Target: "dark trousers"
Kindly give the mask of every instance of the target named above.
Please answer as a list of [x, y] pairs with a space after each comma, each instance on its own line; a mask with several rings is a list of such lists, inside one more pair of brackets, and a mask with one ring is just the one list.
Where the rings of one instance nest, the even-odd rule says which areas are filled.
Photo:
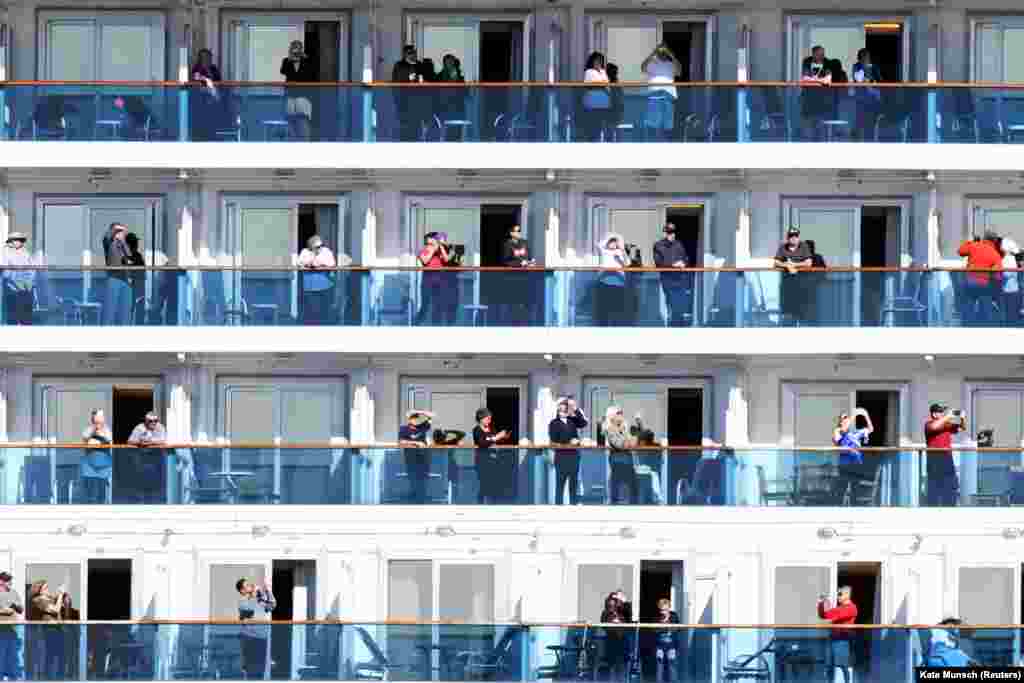
[[485, 452], [477, 456], [476, 461], [479, 483], [478, 503], [483, 504], [507, 504], [514, 501], [515, 495], [515, 456], [513, 451], [500, 451]]
[[160, 504], [166, 502], [165, 470], [165, 451], [154, 449], [134, 449], [114, 451], [113, 490], [113, 502], [121, 504]]
[[965, 309], [961, 312], [965, 322], [978, 326], [987, 326], [992, 324], [994, 320], [996, 299], [994, 290], [991, 284], [981, 284], [975, 283], [968, 277], [965, 286]]
[[58, 625], [50, 623], [32, 624], [29, 641], [29, 649], [31, 676], [36, 680], [63, 680], [67, 678], [64, 662], [73, 653], [64, 651], [66, 642], [64, 628]]
[[959, 497], [959, 483], [953, 462], [952, 454], [941, 452], [926, 454], [926, 469], [927, 477], [925, 505], [929, 507], [956, 507]]
[[563, 489], [568, 482], [569, 489], [569, 501], [571, 505], [576, 505], [578, 501], [579, 475], [579, 454], [575, 451], [568, 451], [564, 452], [556, 452], [554, 456], [555, 461], [556, 475], [555, 504], [562, 505], [564, 496]]
[[79, 480], [80, 492], [79, 499], [74, 502], [81, 504], [105, 504], [107, 501], [107, 490], [108, 482], [106, 479], [97, 477], [83, 477]]
[[106, 299], [103, 307], [102, 324], [106, 326], [123, 326], [129, 324], [132, 301], [132, 287], [128, 281], [112, 275], [108, 275], [106, 283]]
[[241, 663], [245, 676], [245, 680], [258, 680], [263, 679], [266, 668], [267, 640], [261, 638], [241, 636]]
[[797, 323], [805, 320], [808, 298], [806, 287], [810, 282], [803, 275], [784, 273], [782, 277], [781, 292], [781, 310], [786, 317]]
[[333, 294], [333, 288], [319, 291], [307, 291], [303, 293], [302, 307], [303, 317], [303, 323], [306, 325], [316, 326], [329, 324], [331, 294]]
[[33, 306], [34, 302], [32, 290], [19, 290], [5, 289], [3, 302], [5, 311], [7, 324], [12, 325], [32, 325], [33, 321]]
[[612, 504], [623, 504], [636, 505], [638, 501], [638, 481], [635, 468], [632, 463], [612, 463], [610, 467], [611, 471], [610, 484], [611, 500]]
[[874, 461], [868, 460], [861, 463], [840, 464], [837, 477], [833, 484], [833, 504], [839, 506], [843, 505], [848, 491], [850, 498], [849, 506], [857, 506], [857, 492], [865, 484], [869, 484], [874, 481], [877, 465]]
[[678, 504], [684, 504], [685, 490], [682, 497], [677, 495], [680, 482], [693, 482], [695, 473], [702, 456], [699, 451], [689, 452], [669, 452], [667, 458], [667, 500], [669, 505]]
[[427, 502], [427, 488], [429, 477], [431, 461], [431, 454], [430, 450], [405, 449], [403, 453], [410, 490], [409, 495], [411, 504], [423, 504]]
[[14, 626], [0, 626], [0, 679], [6, 678], [11, 681], [19, 680], [22, 676], [21, 655], [22, 641]]
[[675, 683], [676, 677], [677, 649], [672, 645], [662, 645], [660, 644], [656, 646], [655, 655], [656, 683]]
[[422, 276], [421, 295], [421, 306], [417, 319], [417, 325], [448, 326], [454, 325], [455, 319], [456, 294], [450, 289], [458, 285], [453, 273], [424, 272]]
[[596, 326], [605, 327], [624, 323], [626, 315], [626, 286], [617, 286], [598, 283], [596, 291], [594, 319]]
[[685, 317], [692, 316], [692, 309], [690, 291], [682, 282], [668, 281], [663, 277], [661, 283], [668, 311], [668, 318], [667, 322], [670, 326], [678, 327], [690, 324]]
[[[1011, 327], [1016, 327], [1020, 325], [1022, 319], [1021, 314], [1021, 308], [1022, 300], [1020, 291], [1008, 293], [1003, 292], [1001, 306], [1005, 325]], [[1016, 276], [1016, 273], [1011, 274]]]
[[580, 129], [579, 134], [581, 141], [592, 142], [598, 142], [602, 140], [602, 134], [606, 134], [608, 126], [612, 117], [612, 113], [610, 109], [594, 109], [592, 110], [584, 109], [580, 111]]

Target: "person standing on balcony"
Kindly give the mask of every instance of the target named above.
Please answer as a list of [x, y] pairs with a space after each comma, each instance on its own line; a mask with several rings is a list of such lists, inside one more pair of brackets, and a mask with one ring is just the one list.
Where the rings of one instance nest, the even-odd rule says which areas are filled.
[[267, 646], [271, 628], [270, 624], [272, 613], [277, 605], [276, 599], [273, 595], [270, 582], [264, 579], [262, 587], [258, 588], [251, 580], [243, 577], [236, 582], [236, 590], [239, 594], [238, 615], [240, 623], [241, 666], [245, 680], [263, 680], [265, 675], [268, 651]]
[[942, 404], [935, 403], [930, 406], [929, 417], [926, 421], [924, 427], [926, 445], [930, 452], [926, 452], [926, 506], [951, 507], [956, 505], [959, 498], [959, 483], [952, 452], [953, 436], [967, 428], [967, 417], [961, 412], [948, 411]]
[[[874, 429], [871, 419], [866, 410], [857, 407], [853, 416], [845, 414], [839, 415], [833, 435], [833, 445], [840, 447], [838, 472], [833, 489], [834, 505], [841, 506], [849, 495], [850, 505], [858, 504], [860, 486], [872, 486], [877, 468], [876, 456], [871, 454], [869, 461], [865, 462], [863, 453], [860, 449], [866, 445]], [[860, 428], [856, 427], [855, 421], [857, 417], [863, 417], [866, 425]]]
[[7, 269], [12, 267], [37, 266], [37, 261], [26, 248], [27, 238], [25, 234], [20, 232], [11, 232], [8, 237], [3, 253], [3, 304], [6, 315], [6, 323], [10, 325], [32, 325], [37, 277], [39, 273], [32, 269], [23, 270]]
[[206, 141], [216, 140], [216, 133], [223, 123], [227, 102], [223, 99], [217, 84], [223, 80], [219, 68], [213, 61], [213, 55], [211, 50], [204, 48], [197, 53], [197, 60], [191, 71], [191, 80], [201, 85], [195, 91], [196, 99], [192, 108], [195, 114], [191, 120], [195, 139]]
[[599, 245], [601, 271], [598, 276], [594, 302], [594, 320], [596, 326], [610, 326], [624, 323], [627, 316], [626, 295], [626, 281], [625, 270], [629, 261], [626, 253], [624, 240], [621, 235], [610, 232]]
[[423, 94], [413, 87], [404, 87], [431, 81], [435, 76], [431, 67], [429, 75], [419, 58], [416, 47], [410, 44], [404, 46], [401, 59], [393, 66], [391, 80], [398, 85], [393, 91], [399, 126], [399, 140], [405, 142], [420, 141], [423, 131], [423, 124], [431, 114], [432, 93]]
[[479, 485], [478, 501], [480, 505], [505, 503], [509, 498], [508, 492], [514, 490], [515, 451], [497, 451], [492, 447], [509, 439], [510, 433], [505, 430], [495, 433], [493, 429], [493, 415], [487, 408], [481, 408], [476, 411], [475, 417], [476, 425], [471, 433], [477, 450], [475, 456]]
[[1014, 240], [1007, 238], [1002, 240], [1000, 244], [1003, 260], [1002, 300], [1000, 305], [1003, 311], [1003, 319], [1006, 326], [1013, 327], [1019, 326], [1021, 321], [1021, 275], [1019, 271], [1022, 254], [1021, 249]]
[[649, 83], [646, 117], [646, 128], [656, 141], [671, 140], [675, 122], [675, 102], [677, 98], [677, 89], [674, 84], [677, 76], [681, 76], [683, 68], [681, 63], [665, 43], [660, 43], [642, 63], [641, 68], [646, 75]]
[[682, 271], [691, 264], [691, 259], [684, 246], [678, 239], [675, 225], [669, 221], [663, 228], [664, 238], [655, 243], [653, 248], [654, 266], [659, 269], [675, 269], [680, 272], [659, 272], [661, 286], [668, 311], [668, 325], [674, 327], [685, 326], [687, 317], [692, 315], [691, 295], [693, 275]]
[[832, 608], [827, 596], [821, 594], [817, 603], [818, 617], [839, 627], [832, 629], [830, 643], [829, 664], [832, 668], [836, 681], [841, 670], [843, 683], [853, 683], [854, 654], [852, 644], [854, 633], [852, 629], [840, 627], [847, 625], [855, 624], [858, 616], [858, 608], [852, 600], [852, 589], [848, 586], [842, 586], [837, 593], [837, 604]]
[[857, 107], [857, 120], [855, 133], [857, 138], [864, 141], [873, 139], [873, 133], [877, 119], [881, 112], [881, 92], [879, 88], [869, 87], [868, 84], [880, 83], [881, 75], [879, 67], [872, 63], [871, 54], [865, 47], [857, 51], [857, 61], [852, 70], [852, 79], [854, 83], [864, 84], [854, 89], [855, 99]]
[[837, 77], [833, 70], [836, 66], [833, 60], [828, 59], [823, 45], [812, 46], [811, 54], [802, 61], [800, 82], [805, 85], [800, 90], [802, 125], [802, 136], [804, 140], [814, 141], [819, 140], [821, 121], [833, 118], [835, 113], [835, 94], [828, 88]]
[[780, 307], [784, 317], [792, 320], [795, 324], [799, 324], [806, 316], [808, 293], [804, 290], [806, 285], [805, 280], [799, 273], [813, 267], [813, 258], [808, 244], [800, 240], [800, 229], [791, 226], [786, 233], [786, 239], [779, 247], [774, 259], [775, 268], [783, 271], [782, 280], [780, 289], [781, 303]]
[[606, 410], [606, 416], [602, 429], [609, 452], [610, 478], [609, 490], [611, 495], [611, 504], [624, 504], [635, 505], [638, 501], [639, 490], [633, 451], [629, 450], [635, 445], [635, 440], [629, 434], [622, 409], [616, 406], [609, 406]]
[[132, 457], [135, 479], [134, 486], [140, 502], [151, 504], [165, 502], [165, 454], [161, 449], [167, 444], [167, 433], [157, 414], [151, 411], [144, 416], [144, 421], [134, 428], [128, 440], [129, 444], [145, 450], [133, 454], [130, 449], [124, 453], [126, 457]]
[[[674, 683], [676, 679], [676, 673], [677, 655], [681, 648], [681, 630], [667, 628], [655, 631], [654, 635], [655, 645], [655, 658], [654, 665], [656, 672], [656, 683]], [[671, 601], [666, 598], [662, 598], [657, 601], [658, 614], [655, 621], [660, 624], [680, 624], [680, 620], [677, 614], [671, 610]]]
[[114, 269], [107, 271], [106, 285], [107, 295], [104, 304], [102, 320], [104, 326], [123, 326], [129, 324], [132, 301], [131, 273], [123, 268], [134, 265], [130, 250], [126, 240], [128, 229], [123, 223], [114, 222], [110, 225], [108, 234], [104, 237], [103, 244], [107, 266]]
[[10, 586], [14, 577], [9, 573], [3, 570], [0, 574], [0, 680], [16, 681], [22, 678], [22, 643], [21, 626], [16, 624], [24, 618], [25, 606], [20, 594]]
[[[510, 273], [503, 276], [504, 289], [500, 294], [507, 308], [506, 315], [502, 316], [507, 325], [528, 325], [532, 322], [533, 294], [538, 288], [534, 286], [535, 277], [543, 278], [543, 273]], [[501, 260], [503, 267], [510, 269], [520, 269], [532, 267], [536, 264], [530, 257], [528, 242], [522, 238], [522, 228], [517, 224], [510, 229], [509, 236], [502, 245], [502, 255]]]
[[111, 483], [112, 469], [112, 459], [110, 449], [113, 439], [111, 430], [106, 423], [104, 410], [95, 408], [90, 414], [90, 423], [83, 433], [83, 441], [90, 447], [83, 452], [80, 467], [81, 501], [73, 501], [85, 504], [103, 504], [107, 502], [107, 490]]
[[410, 492], [410, 502], [414, 504], [425, 504], [427, 500], [427, 487], [432, 457], [431, 451], [418, 449], [426, 449], [428, 435], [431, 429], [431, 422], [434, 415], [428, 411], [418, 410], [410, 410], [406, 416], [406, 423], [400, 427], [398, 434], [398, 443], [403, 449], [403, 455]]
[[[298, 87], [289, 87], [286, 102], [286, 111], [291, 135], [296, 139], [306, 141], [310, 140], [310, 133], [312, 114], [312, 104], [307, 92]], [[288, 56], [281, 61], [280, 74], [284, 76], [286, 83], [306, 84], [318, 81], [317, 65], [305, 53], [302, 41], [296, 40], [290, 43]]]
[[[129, 271], [132, 292], [131, 307], [131, 320], [139, 324], [144, 324], [146, 320], [147, 310], [145, 294], [147, 274], [145, 270]], [[125, 237], [125, 242], [128, 248], [130, 262], [133, 267], [144, 268], [146, 264], [143, 252], [143, 242], [134, 232], [128, 232]]]
[[570, 449], [556, 449], [554, 455], [556, 475], [555, 504], [560, 506], [563, 502], [563, 490], [567, 482], [569, 487], [569, 501], [571, 505], [576, 505], [578, 501], [579, 471], [579, 452], [576, 447], [580, 445], [580, 431], [588, 426], [588, 422], [583, 412], [579, 409], [574, 398], [562, 397], [557, 400], [557, 415], [549, 424], [549, 441], [553, 444], [574, 447]]
[[60, 623], [62, 610], [67, 592], [64, 586], [60, 586], [55, 594], [48, 591], [49, 585], [46, 580], [37, 580], [31, 584], [28, 621], [40, 622], [31, 632], [30, 645], [33, 676], [35, 680], [64, 680], [65, 640], [64, 630]]
[[994, 293], [1000, 290], [993, 286], [1001, 284], [1002, 273], [998, 272], [989, 273], [983, 271], [1000, 271], [1003, 266], [1003, 257], [998, 247], [1001, 238], [993, 232], [986, 232], [981, 240], [971, 240], [963, 242], [958, 251], [959, 256], [967, 258], [966, 268], [968, 272], [964, 273], [963, 286], [965, 304], [962, 314], [964, 321], [979, 326], [987, 326], [992, 324], [996, 305]]
[[313, 235], [307, 241], [307, 246], [299, 253], [299, 265], [308, 271], [302, 274], [302, 320], [305, 325], [322, 325], [329, 324], [331, 316], [331, 302], [334, 293], [337, 263], [333, 253], [324, 243], [320, 235]]
[[449, 326], [455, 323], [455, 311], [452, 303], [457, 302], [457, 294], [448, 290], [457, 284], [457, 279], [445, 270], [452, 258], [445, 236], [436, 232], [428, 232], [424, 238], [424, 247], [418, 256], [418, 263], [423, 268], [421, 280], [421, 305], [417, 320], [418, 326], [427, 323], [436, 326]]
[[596, 142], [602, 141], [611, 118], [612, 104], [605, 56], [599, 52], [593, 52], [589, 57], [586, 64], [583, 81], [592, 85], [582, 91], [582, 108], [580, 114], [580, 131], [583, 141]]

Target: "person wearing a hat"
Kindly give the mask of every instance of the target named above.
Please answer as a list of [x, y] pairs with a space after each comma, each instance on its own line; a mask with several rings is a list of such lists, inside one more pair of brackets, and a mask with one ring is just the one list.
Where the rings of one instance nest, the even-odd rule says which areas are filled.
[[437, 232], [429, 232], [424, 237], [424, 247], [418, 255], [418, 263], [423, 269], [421, 280], [421, 306], [417, 318], [417, 325], [427, 324], [438, 326], [448, 326], [454, 324], [457, 301], [454, 291], [456, 283], [453, 273], [444, 272], [445, 267], [449, 266], [451, 258], [444, 236]]
[[967, 418], [962, 413], [955, 415], [940, 403], [933, 403], [929, 409], [929, 416], [924, 423], [925, 440], [927, 448], [926, 469], [927, 480], [926, 491], [926, 506], [949, 507], [955, 506], [959, 496], [959, 483], [952, 452], [953, 436], [967, 428]]
[[624, 270], [628, 263], [623, 236], [616, 233], [610, 233], [599, 243], [601, 272], [598, 279], [594, 303], [594, 320], [596, 326], [610, 326], [623, 323], [627, 310], [626, 279]]
[[410, 488], [410, 502], [416, 504], [423, 504], [427, 502], [427, 485], [430, 469], [432, 453], [426, 449], [428, 435], [431, 430], [431, 421], [434, 417], [431, 412], [420, 410], [409, 410], [406, 416], [406, 423], [400, 427], [398, 434], [399, 445], [403, 448], [403, 456]]
[[15, 623], [22, 620], [25, 610], [25, 606], [21, 596], [11, 585], [14, 577], [9, 573], [3, 570], [0, 574], [0, 680], [6, 679], [10, 681], [20, 680], [22, 672], [21, 655], [22, 639], [19, 626]]
[[557, 402], [557, 415], [549, 424], [549, 441], [553, 444], [574, 447], [570, 449], [556, 449], [554, 455], [556, 474], [555, 505], [562, 505], [564, 488], [568, 483], [570, 505], [576, 505], [578, 498], [579, 470], [579, 453], [576, 448], [581, 444], [580, 433], [589, 424], [582, 410], [578, 408], [575, 400], [568, 397], [560, 397]]
[[34, 299], [38, 272], [31, 269], [26, 270], [8, 269], [13, 267], [38, 265], [26, 246], [27, 238], [23, 232], [11, 232], [8, 236], [3, 255], [3, 302], [7, 324], [20, 325], [31, 325], [33, 321]]
[[505, 430], [495, 433], [493, 429], [493, 415], [487, 408], [479, 408], [475, 414], [476, 425], [472, 433], [474, 444], [476, 448], [475, 460], [479, 484], [478, 503], [483, 504], [498, 504], [508, 500], [510, 490], [514, 491], [515, 451], [495, 451], [493, 446], [507, 440], [511, 434]]
[[302, 274], [302, 320], [305, 325], [324, 325], [330, 323], [331, 303], [335, 289], [335, 274], [333, 270], [337, 265], [334, 255], [319, 235], [313, 235], [307, 241], [307, 246], [299, 253], [299, 265], [310, 271]]
[[1006, 238], [1001, 241], [1001, 249], [1003, 256], [1003, 268], [1005, 272], [1002, 282], [1002, 299], [1001, 306], [1004, 316], [1004, 323], [1008, 326], [1017, 327], [1021, 322], [1021, 299], [1020, 272], [1016, 272], [1020, 267], [1018, 258], [1022, 251], [1013, 239]]
[[[676, 327], [685, 325], [687, 316], [692, 314], [690, 294], [693, 289], [693, 273], [677, 272], [659, 272], [660, 281], [668, 313], [668, 322], [670, 326]], [[675, 225], [668, 221], [663, 228], [664, 238], [653, 245], [654, 266], [659, 269], [676, 269], [680, 271], [691, 265], [691, 259], [684, 246], [677, 238]]]
[[808, 297], [804, 289], [808, 283], [805, 279], [800, 277], [799, 272], [811, 268], [813, 264], [812, 254], [806, 242], [800, 240], [800, 229], [791, 226], [787, 231], [785, 240], [778, 248], [774, 261], [777, 269], [784, 271], [780, 290], [781, 298], [781, 309], [786, 317], [798, 322], [805, 318]]
[[102, 314], [102, 323], [106, 326], [121, 326], [129, 324], [132, 299], [131, 271], [119, 269], [135, 265], [127, 240], [128, 228], [123, 224], [114, 221], [109, 228], [108, 235], [104, 237], [103, 243], [105, 254], [106, 266], [117, 269], [106, 272], [107, 292]]

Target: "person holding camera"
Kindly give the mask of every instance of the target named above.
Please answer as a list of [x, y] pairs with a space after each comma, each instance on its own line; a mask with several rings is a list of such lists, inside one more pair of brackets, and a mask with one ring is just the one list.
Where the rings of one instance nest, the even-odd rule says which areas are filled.
[[424, 247], [418, 256], [419, 265], [423, 268], [421, 283], [421, 306], [417, 319], [418, 326], [426, 323], [436, 326], [449, 326], [455, 323], [455, 307], [451, 305], [452, 297], [448, 290], [454, 283], [454, 278], [443, 270], [452, 263], [452, 254], [443, 234], [436, 232], [429, 232], [424, 237]]
[[663, 228], [664, 238], [653, 245], [654, 266], [659, 269], [673, 269], [678, 272], [659, 272], [660, 282], [668, 312], [668, 325], [674, 327], [685, 326], [687, 316], [692, 316], [691, 294], [693, 290], [693, 275], [682, 271], [691, 264], [691, 259], [684, 246], [677, 238], [675, 225], [668, 221]]
[[604, 327], [616, 325], [626, 317], [626, 277], [625, 270], [630, 264], [624, 240], [620, 234], [609, 233], [600, 244], [600, 266], [602, 270], [598, 278], [594, 304], [594, 318], [596, 326]]
[[961, 314], [965, 322], [982, 326], [991, 325], [997, 305], [996, 303], [1001, 287], [1003, 260], [1003, 256], [999, 249], [1000, 237], [992, 231], [985, 233], [981, 239], [973, 239], [962, 243], [958, 251], [958, 255], [967, 259], [962, 291], [965, 299]]
[[606, 410], [606, 417], [602, 427], [605, 441], [609, 451], [610, 481], [611, 504], [623, 504], [636, 505], [638, 501], [639, 488], [634, 455], [631, 449], [636, 445], [637, 439], [629, 434], [623, 410], [616, 406], [609, 406]]
[[481, 408], [476, 411], [475, 418], [476, 423], [472, 435], [476, 451], [475, 458], [479, 484], [478, 500], [479, 504], [497, 504], [508, 501], [507, 491], [514, 489], [515, 451], [496, 451], [493, 446], [508, 440], [511, 435], [509, 431], [505, 430], [495, 433], [493, 429], [493, 414], [487, 408]]
[[930, 406], [930, 414], [924, 425], [925, 439], [928, 450], [926, 461], [927, 484], [925, 506], [949, 507], [955, 506], [959, 498], [959, 483], [952, 452], [953, 436], [967, 428], [967, 417], [962, 411], [949, 409], [940, 403], [935, 403]]
[[434, 415], [428, 411], [418, 410], [410, 410], [406, 416], [406, 423], [399, 428], [398, 435], [399, 446], [403, 448], [403, 457], [410, 489], [410, 502], [414, 504], [423, 504], [427, 502], [427, 483], [429, 475], [432, 455], [431, 451], [419, 451], [427, 447], [427, 436], [431, 429], [431, 422]]
[[569, 500], [571, 505], [576, 505], [578, 501], [579, 469], [579, 452], [575, 449], [581, 444], [580, 431], [588, 426], [588, 422], [582, 410], [579, 409], [573, 397], [560, 397], [557, 403], [557, 415], [549, 424], [549, 441], [553, 444], [572, 446], [572, 449], [555, 449], [554, 456], [556, 474], [555, 505], [561, 505], [563, 501], [563, 491], [567, 483], [569, 487]]
[[[532, 300], [534, 296], [535, 285], [543, 280], [542, 274], [524, 272], [516, 273], [510, 272], [501, 276], [504, 290], [500, 293], [507, 313], [503, 317], [505, 323], [511, 325], [530, 324], [532, 320]], [[522, 236], [521, 226], [517, 224], [510, 229], [508, 238], [503, 242], [501, 261], [503, 267], [511, 270], [535, 267], [536, 263], [530, 256], [528, 243]], [[536, 279], [534, 275], [541, 275], [541, 279]], [[543, 301], [543, 295], [538, 298]]]
[[[862, 408], [856, 408], [853, 417], [844, 413], [839, 416], [833, 434], [833, 445], [840, 447], [838, 476], [833, 487], [833, 498], [836, 505], [841, 506], [848, 499], [851, 505], [856, 503], [858, 488], [862, 485], [869, 485], [874, 481], [877, 465], [873, 460], [865, 463], [863, 453], [859, 449], [866, 445], [874, 428], [869, 414]], [[855, 420], [858, 416], [863, 417], [866, 424], [861, 428], [856, 427]]]
[[854, 637], [854, 630], [840, 626], [855, 624], [858, 616], [858, 608], [852, 600], [852, 590], [850, 586], [843, 586], [838, 589], [835, 607], [831, 606], [827, 595], [820, 595], [817, 604], [818, 617], [839, 627], [831, 629], [830, 651], [828, 664], [836, 674], [841, 670], [844, 683], [853, 683], [854, 654], [852, 644]]

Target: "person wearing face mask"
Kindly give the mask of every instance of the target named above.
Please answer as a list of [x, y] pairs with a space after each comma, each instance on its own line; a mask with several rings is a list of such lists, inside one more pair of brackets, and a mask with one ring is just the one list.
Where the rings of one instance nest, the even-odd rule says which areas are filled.
[[443, 234], [429, 231], [424, 237], [424, 247], [418, 257], [419, 265], [424, 269], [421, 275], [421, 306], [417, 319], [417, 325], [429, 324], [435, 326], [449, 326], [454, 324], [456, 311], [454, 304], [458, 302], [453, 292], [448, 291], [449, 287], [454, 286], [455, 280], [453, 274], [444, 271], [452, 258]]
[[3, 303], [7, 325], [32, 325], [34, 304], [38, 271], [32, 269], [24, 270], [8, 269], [12, 267], [38, 265], [36, 260], [26, 247], [27, 239], [26, 234], [19, 232], [11, 232], [8, 237], [3, 253], [3, 271], [2, 275], [3, 289]]
[[112, 443], [112, 433], [105, 420], [105, 412], [101, 409], [93, 409], [90, 414], [90, 423], [83, 433], [83, 441], [90, 447], [83, 452], [80, 465], [81, 503], [86, 504], [105, 504], [108, 499], [107, 492], [111, 482], [112, 472], [112, 457], [109, 447]]
[[[535, 292], [538, 273], [522, 273], [509, 272], [501, 276], [502, 291], [500, 293], [505, 309], [503, 316], [504, 324], [513, 325], [530, 324], [532, 320], [532, 302]], [[522, 237], [522, 228], [517, 224], [510, 229], [509, 235], [502, 246], [501, 262], [503, 267], [511, 270], [534, 267], [536, 263], [530, 258], [528, 242]], [[489, 274], [493, 277], [498, 274]]]
[[563, 504], [564, 486], [569, 485], [569, 501], [571, 505], [576, 505], [578, 501], [579, 469], [579, 451], [575, 448], [581, 444], [580, 431], [588, 426], [588, 422], [582, 410], [579, 409], [574, 399], [570, 397], [560, 397], [557, 402], [557, 416], [548, 424], [549, 440], [552, 444], [575, 447], [571, 449], [555, 449], [554, 456], [556, 474], [555, 505]]
[[[286, 112], [288, 117], [290, 131], [294, 138], [309, 141], [312, 115], [312, 104], [307, 92], [297, 87], [289, 87], [286, 103]], [[280, 71], [287, 83], [312, 83], [318, 81], [317, 67], [305, 53], [302, 41], [291, 41], [287, 57], [282, 60]]]

